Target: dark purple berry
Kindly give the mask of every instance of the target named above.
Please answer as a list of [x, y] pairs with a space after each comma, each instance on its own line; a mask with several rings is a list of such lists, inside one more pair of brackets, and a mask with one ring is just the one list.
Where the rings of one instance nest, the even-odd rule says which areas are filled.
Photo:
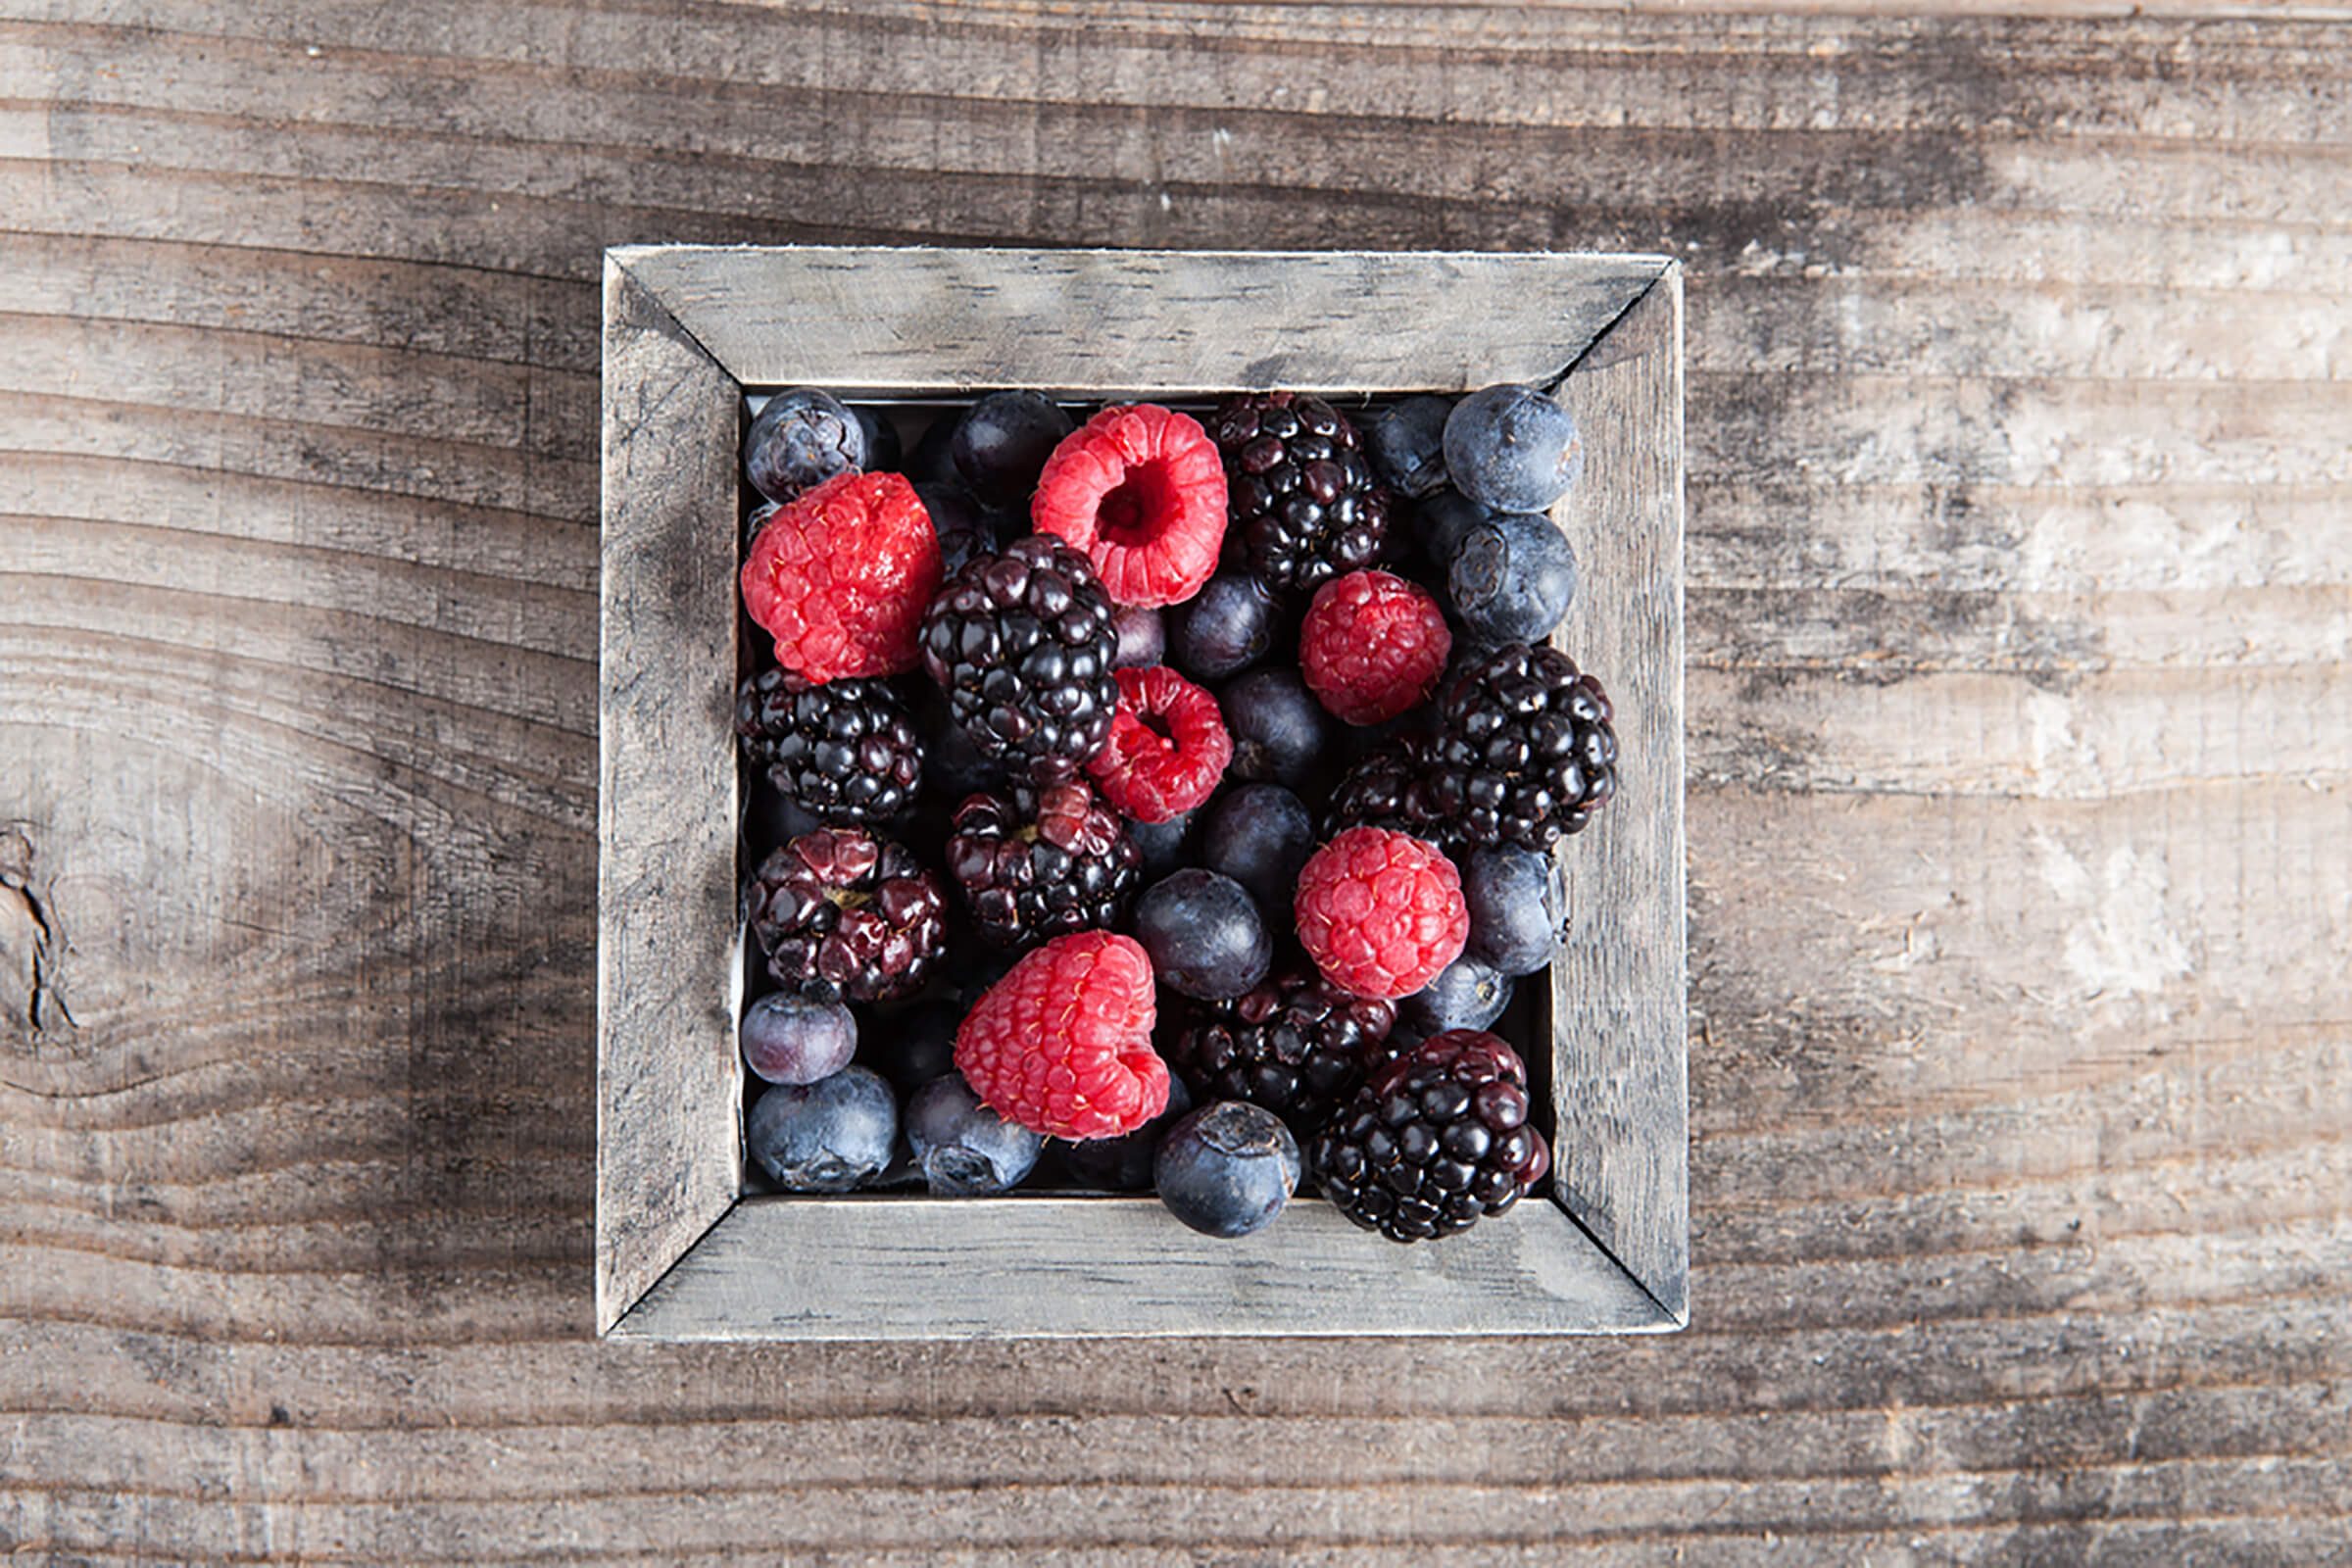
[[1507, 844], [1474, 850], [1459, 861], [1470, 927], [1465, 951], [1506, 975], [1526, 975], [1553, 963], [1565, 944], [1568, 906], [1564, 873], [1555, 856]]
[[1584, 450], [1574, 419], [1556, 401], [1532, 387], [1506, 383], [1484, 388], [1463, 399], [1450, 414], [1444, 430], [1444, 455], [1450, 483], [1471, 500], [1497, 511], [1538, 512], [1547, 511], [1575, 482], [1583, 467]]
[[1243, 572], [1224, 572], [1211, 577], [1193, 600], [1170, 612], [1168, 662], [1197, 681], [1219, 681], [1266, 659], [1274, 647], [1281, 613], [1275, 600], [1256, 579]]
[[904, 1124], [913, 1155], [931, 1192], [948, 1196], [983, 1196], [1006, 1192], [1025, 1178], [1036, 1165], [1043, 1141], [1035, 1132], [1004, 1120], [984, 1104], [959, 1074], [952, 1072], [923, 1085], [908, 1101]]
[[1508, 513], [1493, 515], [1467, 529], [1458, 540], [1447, 570], [1447, 594], [1453, 612], [1470, 637], [1483, 643], [1539, 642], [1550, 636], [1566, 613], [1578, 584], [1577, 563], [1572, 549], [1556, 525], [1544, 514]]
[[1200, 836], [1201, 864], [1240, 883], [1256, 901], [1270, 922], [1281, 923], [1289, 908], [1300, 869], [1316, 844], [1313, 817], [1295, 793], [1278, 784], [1251, 782], [1226, 792], [1207, 807]]
[[882, 1078], [868, 1069], [853, 1065], [811, 1085], [780, 1085], [766, 1090], [755, 1103], [746, 1123], [746, 1148], [751, 1158], [777, 1184], [789, 1192], [845, 1193], [883, 1171], [895, 1151], [899, 1129], [896, 1099]]
[[828, 392], [803, 387], [769, 397], [753, 419], [743, 445], [746, 474], [756, 489], [772, 502], [785, 502], [839, 474], [863, 470], [868, 457], [865, 431], [855, 414]]
[[1271, 1222], [1296, 1191], [1300, 1175], [1300, 1156], [1295, 1138], [1280, 1118], [1252, 1103], [1229, 1102], [1204, 1106], [1180, 1119], [1161, 1142], [1154, 1162], [1155, 1185], [1162, 1203], [1184, 1224], [1206, 1235], [1227, 1239], [1250, 1234]]
[[1162, 662], [1166, 645], [1165, 629], [1162, 616], [1158, 610], [1137, 607], [1119, 607], [1114, 613], [1113, 621], [1117, 639], [1114, 667], [1145, 667]]
[[979, 497], [994, 504], [1008, 505], [1027, 497], [1054, 447], [1075, 429], [1071, 416], [1050, 399], [1034, 391], [994, 392], [980, 399], [962, 416], [951, 439], [951, 455], [956, 470]]
[[1296, 670], [1279, 665], [1253, 670], [1239, 677], [1219, 691], [1218, 700], [1236, 750], [1228, 773], [1238, 781], [1272, 781], [1298, 790], [1333, 746], [1339, 723], [1313, 696]]
[[1397, 1015], [1430, 1036], [1453, 1029], [1484, 1029], [1493, 1024], [1510, 1003], [1514, 981], [1480, 958], [1465, 955], [1455, 959], [1423, 990], [1397, 1004]]
[[1135, 936], [1150, 956], [1159, 983], [1185, 996], [1208, 1000], [1238, 996], [1260, 983], [1272, 962], [1272, 943], [1257, 905], [1236, 881], [1211, 871], [1196, 868], [1176, 872], [1147, 889], [1137, 903], [1133, 924]]
[[808, 1000], [790, 992], [775, 992], [757, 1000], [746, 1011], [739, 1029], [745, 1061], [755, 1075], [770, 1084], [809, 1084], [834, 1074], [850, 1063], [858, 1045], [857, 1025], [849, 1009], [839, 1004]]
[[1376, 472], [1398, 492], [1412, 499], [1425, 498], [1447, 483], [1442, 437], [1455, 400], [1434, 394], [1411, 397], [1383, 412], [1364, 428], [1366, 450]]

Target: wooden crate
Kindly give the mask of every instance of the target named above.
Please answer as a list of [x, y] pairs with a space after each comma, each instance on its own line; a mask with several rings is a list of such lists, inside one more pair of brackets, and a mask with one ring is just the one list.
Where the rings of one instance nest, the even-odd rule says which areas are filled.
[[[661, 1340], [1646, 1332], [1686, 1322], [1688, 1262], [1683, 734], [1682, 313], [1680, 269], [1668, 258], [1611, 255], [1148, 253], [661, 246], [610, 251], [605, 274], [597, 1314], [600, 1333]], [[1572, 942], [1547, 990], [1555, 1161], [1549, 1194], [1459, 1237], [1406, 1249], [1355, 1229], [1325, 1203], [1301, 1200], [1262, 1234], [1232, 1243], [1194, 1235], [1146, 1196], [744, 1198], [737, 854], [740, 790], [731, 720], [738, 625], [738, 433], [745, 390], [812, 383], [854, 397], [918, 400], [1027, 386], [1074, 401], [1183, 399], [1275, 386], [1346, 396], [1463, 390], [1502, 380], [1556, 387], [1588, 442], [1586, 476], [1556, 512], [1578, 550], [1584, 582], [1559, 642], [1610, 687], [1625, 756], [1618, 797], [1591, 831], [1562, 845], [1573, 908]]]

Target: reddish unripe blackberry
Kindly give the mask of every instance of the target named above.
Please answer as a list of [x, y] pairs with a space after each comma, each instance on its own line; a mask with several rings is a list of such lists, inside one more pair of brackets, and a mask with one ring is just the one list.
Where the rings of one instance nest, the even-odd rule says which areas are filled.
[[743, 911], [777, 982], [816, 1001], [877, 1002], [900, 999], [920, 990], [945, 946], [945, 888], [904, 846], [850, 828], [829, 828], [799, 836], [767, 856], [744, 887]]
[[982, 936], [1001, 948], [1019, 951], [1066, 933], [1115, 925], [1138, 883], [1142, 857], [1119, 818], [1081, 781], [1043, 790], [974, 795], [957, 807], [946, 850], [946, 865]]

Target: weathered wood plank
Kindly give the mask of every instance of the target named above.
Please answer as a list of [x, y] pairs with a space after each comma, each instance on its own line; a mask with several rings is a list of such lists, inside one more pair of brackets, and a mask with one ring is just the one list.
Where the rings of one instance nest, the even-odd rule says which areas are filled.
[[1150, 1198], [1066, 1200], [1016, 1198], [948, 1201], [879, 1197], [840, 1200], [760, 1198], [740, 1201], [618, 1325], [620, 1338], [876, 1340], [1022, 1337], [1350, 1336], [1653, 1331], [1675, 1325], [1644, 1293], [1557, 1209], [1532, 1200], [1507, 1222], [1479, 1227], [1448, 1247], [1380, 1248], [1327, 1204], [1299, 1204], [1269, 1232], [1229, 1244], [1191, 1233]]
[[[747, 385], [819, 384], [848, 393], [964, 392], [1021, 385], [1096, 399], [1262, 387], [1376, 394], [1516, 380], [1549, 385], [1666, 266], [1665, 258], [1462, 254], [1398, 257], [1346, 253], [964, 252], [921, 249], [766, 249], [720, 251], [658, 247], [620, 249], [616, 263], [666, 304], [688, 331]], [[1412, 301], [1366, 330], [1366, 302]], [[1547, 303], [1544, 314], [1526, 309], [1534, 292]]]
[[1570, 1211], [1679, 1321], [1689, 1314], [1687, 1009], [1684, 906], [1683, 398], [1681, 271], [1671, 268], [1604, 335], [1557, 391], [1586, 442], [1586, 476], [1553, 513], [1578, 553], [1581, 590], [1567, 621], [1552, 640], [1611, 692], [1622, 754], [1617, 797], [1588, 832], [1559, 846], [1570, 902], [1570, 943], [1548, 977], [1556, 1118], [1553, 1189]]
[[623, 269], [607, 272], [603, 654], [601, 658], [596, 1323], [609, 1329], [684, 1250], [727, 1210], [741, 1185], [737, 1128], [743, 1077], [733, 1022], [741, 1002], [734, 849], [740, 807], [732, 722], [737, 548], [734, 505], [740, 388]]
[[[0, 1272], [0, 1539], [30, 1560], [352, 1557], [1196, 1565], [1220, 1533], [1251, 1563], [2306, 1563], [2350, 1553], [2342, 1294], [2274, 1294], [2264, 1277], [2341, 1269], [2352, 1041], [2331, 956], [2352, 942], [2339, 705], [2347, 494], [2324, 439], [2344, 422], [2352, 239], [2340, 222], [2345, 19], [2200, 7], [2107, 21], [1477, 6], [869, 4], [861, 6], [16, 0], [0, 29], [0, 342], [33, 329], [52, 376], [76, 364], [24, 316], [147, 324], [136, 401], [69, 383], [0, 394], [0, 535], [42, 571], [0, 578], [0, 1236], [30, 1259]], [[590, 1338], [594, 617], [563, 656], [517, 652], [594, 581], [595, 410], [494, 370], [512, 416], [462, 381], [472, 359], [572, 373], [595, 366], [605, 245], [905, 239], [945, 244], [1630, 248], [1683, 258], [1690, 280], [1694, 1327], [1639, 1339], [617, 1346]], [[490, 442], [453, 446], [390, 389], [344, 381], [333, 427], [278, 406], [313, 339], [346, 347], [308, 375], [421, 376]], [[277, 545], [251, 599], [199, 548], [202, 592], [160, 591], [179, 528]], [[1018, 1544], [972, 1544], [966, 1494], [1029, 1500]], [[402, 624], [286, 607], [345, 605], [382, 560]], [[721, 1495], [683, 1552], [647, 1495]], [[2335, 1478], [2266, 1491], [2264, 1456], [2335, 1461]], [[1798, 1487], [1819, 1480], [1844, 1515], [1808, 1534]], [[1741, 1484], [1779, 1478], [1780, 1515], [1732, 1501]], [[48, 1026], [24, 1028], [37, 950]], [[69, 542], [73, 518], [146, 530]], [[92, 580], [113, 556], [149, 587]]]

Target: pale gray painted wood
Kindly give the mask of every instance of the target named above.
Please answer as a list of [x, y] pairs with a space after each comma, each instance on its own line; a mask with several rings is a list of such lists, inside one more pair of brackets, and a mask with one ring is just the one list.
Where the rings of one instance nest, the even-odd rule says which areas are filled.
[[598, 995], [597, 1324], [604, 1331], [726, 1210], [739, 1190], [738, 1128], [741, 1080], [734, 1022], [739, 996], [735, 860], [738, 779], [731, 723], [736, 626], [735, 474], [740, 388], [623, 270], [607, 268], [605, 312]]
[[1558, 1207], [1539, 1201], [1444, 1243], [1401, 1248], [1355, 1228], [1326, 1203], [1299, 1201], [1263, 1233], [1230, 1242], [1196, 1235], [1150, 1198], [934, 1200], [873, 1196], [843, 1199], [755, 1198], [739, 1202], [626, 1317], [617, 1334], [664, 1340], [1270, 1336], [1641, 1332], [1678, 1325]]
[[1551, 972], [1556, 1140], [1553, 1189], [1566, 1205], [1679, 1321], [1687, 1318], [1689, 1258], [1684, 792], [1682, 311], [1680, 268], [1674, 268], [1603, 337], [1558, 390], [1587, 443], [1585, 481], [1554, 510], [1577, 553], [1582, 575], [1577, 602], [1553, 641], [1599, 678], [1613, 702], [1622, 757], [1616, 797], [1587, 831], [1559, 846], [1570, 892], [1571, 931], [1567, 952]]
[[734, 248], [628, 247], [612, 253], [745, 385], [815, 384], [849, 392], [967, 391], [1021, 385], [1091, 398], [1274, 386], [1336, 393], [1381, 393], [1555, 378], [1660, 274], [1668, 260], [1649, 256], [1513, 253], [1303, 253], [992, 250], [847, 247]]

